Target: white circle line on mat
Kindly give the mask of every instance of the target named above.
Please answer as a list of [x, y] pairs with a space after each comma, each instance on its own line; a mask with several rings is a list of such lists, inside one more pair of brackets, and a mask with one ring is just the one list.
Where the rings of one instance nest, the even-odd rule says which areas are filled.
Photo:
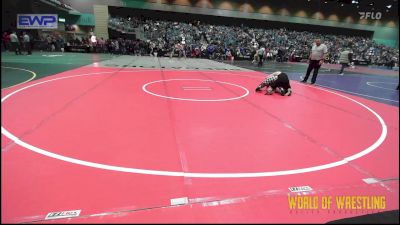
[[[173, 99], [176, 100], [192, 101], [205, 102], [217, 102], [224, 101], [237, 100], [245, 97], [249, 94], [249, 90], [239, 85], [226, 82], [210, 80], [194, 79], [168, 79], [166, 80], [158, 80], [147, 83], [142, 86], [142, 90], [151, 95], [163, 98]], [[187, 80], [191, 81], [212, 82], [217, 83], [226, 84], [238, 87], [246, 91], [245, 92], [244, 94], [240, 96], [231, 98], [215, 99], [202, 99], [182, 98], [174, 97], [157, 94], [147, 90], [147, 86], [151, 85], [151, 84], [163, 82], [168, 81], [166, 82], [173, 81], [187, 81]]]
[[[349, 100], [361, 106], [369, 111], [378, 119], [382, 128], [381, 134], [377, 140], [372, 145], [353, 155], [338, 161], [317, 166], [289, 170], [262, 172], [240, 173], [204, 173], [188, 172], [172, 171], [154, 170], [133, 168], [116, 166], [109, 165], [92, 162], [64, 156], [39, 148], [21, 140], [2, 126], [1, 131], [4, 135], [19, 145], [25, 148], [40, 154], [60, 160], [85, 166], [107, 170], [132, 173], [152, 175], [167, 176], [194, 177], [192, 178], [236, 178], [259, 177], [277, 176], [298, 174], [312, 172], [331, 168], [346, 164], [351, 161], [362, 157], [370, 153], [379, 147], [385, 139], [387, 135], [387, 127], [383, 119], [374, 111], [365, 105], [351, 98], [341, 94], [321, 88], [313, 86], [309, 86], [311, 87], [334, 94]], [[32, 84], [14, 91], [3, 97], [1, 101], [2, 103], [7, 99], [17, 93], [32, 87], [53, 81], [76, 77], [91, 75], [106, 74], [115, 72], [99, 72], [97, 73], [92, 73], [69, 76], [52, 79]], [[142, 71], [126, 71], [129, 72], [144, 72]]]
[[389, 90], [394, 91], [399, 91], [394, 88], [393, 89], [389, 88], [382, 87], [377, 85], [373, 85], [373, 83], [383, 83], [392, 84], [396, 84], [398, 83], [386, 82], [366, 82], [367, 85], [378, 88]]
[[2, 66], [1, 67], [3, 68], [14, 69], [28, 72], [32, 74], [32, 75], [29, 79], [24, 81], [8, 87], [2, 88], [2, 90], [5, 89], [11, 88], [16, 86], [22, 84], [26, 83], [34, 79], [37, 75], [34, 71], [29, 70], [21, 68], [14, 67]]

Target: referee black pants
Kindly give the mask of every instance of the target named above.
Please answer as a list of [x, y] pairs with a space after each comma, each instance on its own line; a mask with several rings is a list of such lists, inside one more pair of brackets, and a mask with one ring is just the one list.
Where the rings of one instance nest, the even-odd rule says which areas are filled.
[[309, 66], [308, 67], [307, 72], [303, 80], [303, 82], [306, 82], [308, 79], [311, 72], [312, 69], [313, 71], [313, 75], [311, 81], [312, 84], [315, 83], [318, 74], [319, 68], [322, 66], [318, 64], [320, 60], [310, 60]]

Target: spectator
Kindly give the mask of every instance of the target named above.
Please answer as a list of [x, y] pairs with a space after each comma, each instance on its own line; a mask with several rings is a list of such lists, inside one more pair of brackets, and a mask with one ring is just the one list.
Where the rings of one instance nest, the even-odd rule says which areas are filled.
[[21, 52], [20, 43], [15, 31], [14, 30], [10, 36], [11, 46], [14, 51], [15, 51], [16, 55], [20, 55], [22, 54]]
[[347, 68], [352, 61], [352, 57], [353, 53], [350, 46], [349, 47], [345, 47], [344, 51], [341, 52], [339, 57], [339, 61], [341, 65], [341, 69], [339, 73], [339, 75], [344, 75], [343, 71], [346, 66]]
[[2, 38], [3, 46], [5, 51], [8, 51], [9, 50], [10, 36], [7, 32], [4, 32]]
[[23, 41], [24, 49], [26, 50], [28, 55], [31, 55], [32, 54], [31, 49], [30, 37], [29, 36], [26, 32], [23, 32]]
[[263, 64], [263, 58], [265, 54], [265, 49], [262, 45], [260, 48], [260, 49], [257, 50], [258, 60], [258, 65], [260, 68]]

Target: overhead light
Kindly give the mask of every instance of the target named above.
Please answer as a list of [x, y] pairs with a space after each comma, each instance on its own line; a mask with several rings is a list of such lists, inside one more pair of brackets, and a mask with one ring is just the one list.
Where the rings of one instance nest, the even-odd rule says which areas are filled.
[[358, 0], [352, 0], [352, 4], [358, 4], [359, 3]]
[[341, 6], [342, 7], [345, 5], [342, 3]]
[[393, 6], [391, 5], [390, 5], [385, 6], [389, 9]]

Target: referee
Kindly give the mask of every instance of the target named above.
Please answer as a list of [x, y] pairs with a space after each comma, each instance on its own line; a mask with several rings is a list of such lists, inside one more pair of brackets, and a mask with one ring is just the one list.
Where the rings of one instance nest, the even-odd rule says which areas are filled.
[[307, 82], [309, 76], [311, 72], [311, 70], [314, 70], [313, 75], [311, 80], [311, 84], [314, 84], [316, 80], [318, 73], [319, 68], [320, 68], [323, 63], [328, 51], [327, 52], [327, 47], [325, 44], [321, 44], [321, 40], [320, 39], [316, 39], [314, 44], [312, 47], [310, 56], [308, 62], [309, 60], [309, 65], [307, 71], [307, 72], [304, 78], [301, 82], [303, 82], [303, 83]]

